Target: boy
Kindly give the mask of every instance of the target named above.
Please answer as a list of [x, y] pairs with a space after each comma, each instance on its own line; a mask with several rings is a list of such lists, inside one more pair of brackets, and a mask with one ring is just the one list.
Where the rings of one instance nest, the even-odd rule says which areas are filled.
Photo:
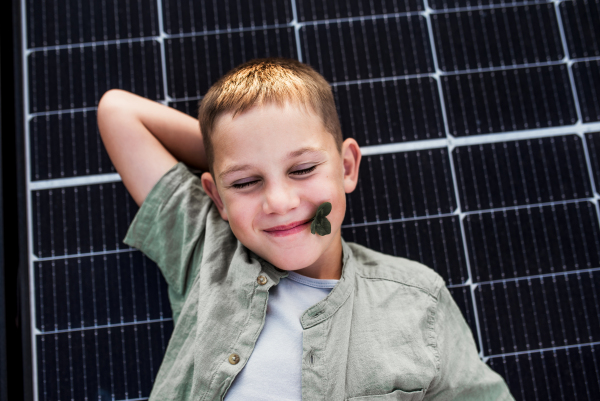
[[[150, 400], [508, 400], [512, 398], [502, 378], [479, 360], [471, 332], [439, 275], [419, 263], [379, 253], [341, 239], [341, 226], [346, 209], [345, 196], [356, 188], [361, 154], [355, 139], [343, 139], [331, 89], [322, 76], [301, 62], [284, 59], [258, 59], [235, 68], [213, 85], [200, 103], [198, 121], [173, 109], [122, 91], [111, 91], [104, 95], [98, 107], [98, 125], [107, 150], [127, 189], [140, 207], [123, 242], [142, 251], [160, 267], [168, 284], [175, 328], [151, 394]], [[311, 234], [311, 220], [322, 203], [331, 202], [332, 210], [326, 217], [332, 226], [330, 235]], [[204, 171], [199, 180], [185, 165]]]

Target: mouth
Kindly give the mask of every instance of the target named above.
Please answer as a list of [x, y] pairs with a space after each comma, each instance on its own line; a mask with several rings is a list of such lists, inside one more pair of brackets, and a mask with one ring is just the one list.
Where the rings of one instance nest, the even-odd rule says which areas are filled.
[[291, 235], [295, 234], [304, 230], [309, 226], [313, 219], [311, 219], [294, 222], [289, 224], [272, 227], [268, 229], [262, 230], [271, 236], [279, 237]]

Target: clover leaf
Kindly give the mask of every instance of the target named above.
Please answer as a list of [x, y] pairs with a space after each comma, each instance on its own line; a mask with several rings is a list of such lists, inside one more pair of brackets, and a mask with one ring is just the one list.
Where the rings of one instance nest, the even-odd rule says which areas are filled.
[[329, 221], [326, 217], [332, 210], [332, 204], [329, 202], [323, 202], [318, 208], [311, 224], [311, 234], [318, 234], [323, 236], [331, 233], [331, 225]]

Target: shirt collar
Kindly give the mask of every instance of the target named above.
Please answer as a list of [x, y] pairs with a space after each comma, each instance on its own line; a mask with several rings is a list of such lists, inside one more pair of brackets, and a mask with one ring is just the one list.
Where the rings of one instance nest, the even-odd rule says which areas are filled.
[[[304, 329], [314, 326], [330, 318], [342, 305], [347, 300], [354, 288], [355, 276], [355, 264], [356, 262], [351, 249], [342, 237], [342, 273], [339, 281], [326, 298], [305, 311], [301, 318], [301, 323]], [[248, 249], [252, 259], [257, 260], [260, 264], [264, 273], [271, 279], [274, 285], [278, 284], [281, 279], [288, 276], [288, 272], [277, 268], [273, 265]]]
[[306, 311], [304, 313], [301, 318], [301, 323], [304, 329], [312, 327], [332, 317], [348, 298], [354, 289], [355, 275], [355, 260], [351, 250], [342, 237], [342, 251], [343, 255], [342, 262], [342, 273], [339, 281], [326, 298], [314, 305]]

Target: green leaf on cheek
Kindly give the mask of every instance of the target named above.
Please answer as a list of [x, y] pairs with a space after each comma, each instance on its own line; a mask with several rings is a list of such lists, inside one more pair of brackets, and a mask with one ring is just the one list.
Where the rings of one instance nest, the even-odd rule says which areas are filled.
[[331, 225], [329, 221], [326, 217], [331, 212], [332, 208], [332, 204], [329, 202], [323, 202], [318, 208], [315, 216], [311, 224], [311, 234], [317, 234], [323, 236], [331, 233]]

